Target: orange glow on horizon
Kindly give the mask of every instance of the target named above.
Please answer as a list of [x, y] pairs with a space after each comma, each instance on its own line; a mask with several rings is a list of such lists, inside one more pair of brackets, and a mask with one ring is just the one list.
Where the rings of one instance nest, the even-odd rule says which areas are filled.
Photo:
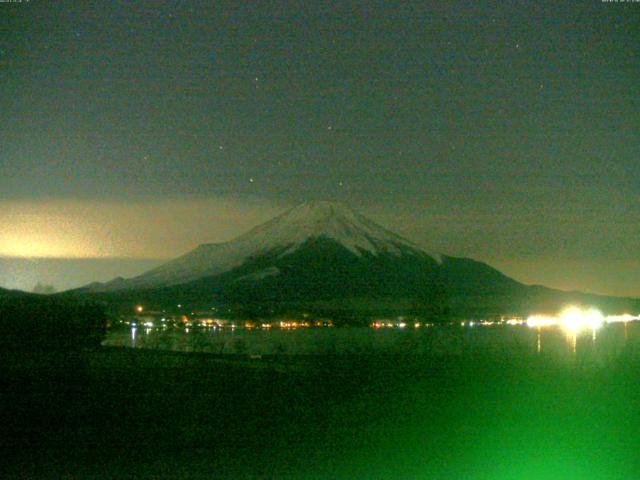
[[[0, 257], [73, 259], [106, 258], [171, 259], [194, 248], [199, 244], [231, 240], [249, 229], [281, 212], [282, 206], [273, 203], [259, 204], [220, 197], [187, 199], [167, 198], [148, 198], [133, 200], [105, 200], [87, 199], [77, 200], [61, 199], [0, 201], [0, 223], [2, 230], [0, 237]], [[175, 231], [189, 232], [181, 235], [168, 234]]]

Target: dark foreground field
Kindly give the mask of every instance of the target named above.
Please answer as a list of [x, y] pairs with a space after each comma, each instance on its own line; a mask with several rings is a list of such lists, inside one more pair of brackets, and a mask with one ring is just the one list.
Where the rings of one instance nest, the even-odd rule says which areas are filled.
[[2, 354], [1, 385], [2, 403], [1, 418], [2, 478], [32, 478], [79, 479], [165, 478], [478, 479], [640, 479], [640, 363], [633, 351], [601, 363], [558, 363], [543, 357], [480, 356], [435, 358], [415, 357], [325, 357], [222, 360], [208, 355], [105, 349], [96, 352], [68, 354]]

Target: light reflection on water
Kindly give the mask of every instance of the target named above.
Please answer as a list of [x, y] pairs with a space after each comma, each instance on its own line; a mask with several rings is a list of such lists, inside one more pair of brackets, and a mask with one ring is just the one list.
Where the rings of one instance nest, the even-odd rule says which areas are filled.
[[522, 325], [506, 325], [487, 327], [436, 326], [428, 329], [373, 329], [365, 327], [311, 328], [293, 330], [269, 329], [192, 328], [188, 329], [173, 328], [117, 329], [109, 333], [103, 345], [110, 346], [122, 346], [190, 352], [261, 355], [280, 354], [401, 354], [438, 355], [485, 354], [534, 354], [572, 358], [577, 356], [596, 360], [614, 357], [624, 350], [640, 353], [640, 321], [607, 325], [598, 331], [568, 332], [558, 327], [538, 328], [532, 329]]
[[131, 339], [130, 346], [134, 348], [136, 347], [136, 338], [137, 328], [134, 326], [132, 326], [131, 329]]

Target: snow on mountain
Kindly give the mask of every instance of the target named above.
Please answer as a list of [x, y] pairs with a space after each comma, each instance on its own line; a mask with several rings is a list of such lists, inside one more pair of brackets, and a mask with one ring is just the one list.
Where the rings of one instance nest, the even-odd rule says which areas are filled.
[[[375, 256], [384, 253], [398, 256], [407, 254], [420, 255], [427, 255], [440, 262], [440, 257], [426, 252], [419, 246], [380, 226], [349, 208], [338, 203], [326, 201], [315, 201], [301, 204], [229, 242], [214, 244], [204, 244], [182, 256], [146, 273], [125, 282], [128, 287], [162, 286], [179, 284], [200, 278], [220, 274], [240, 266], [249, 258], [276, 252], [280, 255], [285, 255], [294, 251], [307, 240], [320, 237], [332, 239], [354, 254], [360, 257], [365, 251]], [[278, 273], [269, 271], [270, 276]], [[118, 288], [125, 286], [118, 283]]]
[[273, 248], [290, 245], [286, 253], [293, 251], [302, 243], [310, 238], [326, 237], [336, 241], [356, 255], [360, 255], [364, 250], [376, 255], [384, 251], [394, 254], [400, 254], [402, 248], [421, 251], [420, 247], [387, 230], [349, 208], [338, 203], [326, 201], [316, 201], [301, 204], [268, 222], [255, 228], [239, 238], [235, 242], [242, 243], [254, 250], [266, 251]]

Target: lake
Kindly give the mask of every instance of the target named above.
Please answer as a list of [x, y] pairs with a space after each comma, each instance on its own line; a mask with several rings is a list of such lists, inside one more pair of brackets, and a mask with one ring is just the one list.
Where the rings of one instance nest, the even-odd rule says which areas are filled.
[[113, 346], [191, 352], [202, 352], [220, 354], [279, 355], [370, 354], [407, 354], [440, 356], [478, 354], [498, 354], [513, 355], [532, 354], [569, 359], [578, 358], [602, 361], [614, 358], [624, 351], [640, 352], [640, 322], [609, 323], [596, 330], [587, 329], [576, 332], [569, 332], [558, 326], [531, 328], [526, 325], [500, 324], [487, 326], [477, 325], [470, 326], [468, 321], [463, 327], [459, 324], [434, 326], [416, 328], [412, 326], [387, 328], [347, 327], [282, 329], [278, 328], [263, 329], [229, 328], [170, 328], [122, 327], [112, 330], [104, 342], [104, 346]]

